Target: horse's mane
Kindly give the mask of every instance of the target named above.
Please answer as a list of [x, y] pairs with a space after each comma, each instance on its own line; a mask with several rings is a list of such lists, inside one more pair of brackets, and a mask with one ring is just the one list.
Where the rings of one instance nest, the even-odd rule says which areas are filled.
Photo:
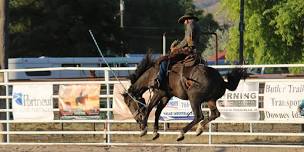
[[130, 76], [129, 74], [129, 78], [131, 82], [131, 84], [134, 84], [136, 81], [144, 72], [155, 64], [155, 60], [153, 59], [152, 58], [151, 53], [147, 53], [144, 59], [138, 64], [137, 68], [134, 73], [133, 72]]

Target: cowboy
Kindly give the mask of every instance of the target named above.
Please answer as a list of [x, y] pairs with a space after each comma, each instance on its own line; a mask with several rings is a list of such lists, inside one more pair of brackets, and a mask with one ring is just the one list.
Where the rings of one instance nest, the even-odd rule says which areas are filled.
[[185, 34], [183, 40], [179, 42], [179, 41], [175, 40], [171, 45], [170, 49], [171, 51], [169, 55], [161, 57], [159, 60], [160, 64], [160, 69], [159, 74], [158, 74], [152, 87], [156, 88], [160, 88], [166, 76], [168, 64], [169, 64], [169, 59], [171, 65], [186, 58], [188, 56], [196, 53], [196, 48], [199, 44], [200, 30], [199, 26], [197, 22], [198, 18], [191, 13], [188, 13], [178, 19], [178, 23], [186, 25], [185, 26]]

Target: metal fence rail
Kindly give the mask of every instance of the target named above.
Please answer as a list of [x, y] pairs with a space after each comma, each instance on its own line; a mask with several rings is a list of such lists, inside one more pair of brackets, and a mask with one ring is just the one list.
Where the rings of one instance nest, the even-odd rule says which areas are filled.
[[[111, 69], [117, 71], [126, 71], [135, 70], [135, 67], [113, 68], [101, 68], [67, 67], [63, 68], [58, 68], [21, 69], [7, 70], [0, 70], [1, 73], [4, 73], [4, 81], [0, 85], [5, 87], [5, 94], [0, 96], [0, 102], [6, 102], [6, 109], [0, 109], [0, 113], [6, 113], [6, 120], [0, 120], [0, 124], [5, 124], [7, 128], [6, 130], [0, 131], [0, 134], [6, 135], [6, 142], [1, 144], [15, 144], [10, 141], [10, 135], [52, 135], [56, 134], [79, 135], [103, 135], [108, 136], [104, 142], [106, 144], [116, 144], [111, 141], [111, 135], [136, 135], [140, 134], [140, 131], [126, 131], [122, 130], [118, 131], [113, 131], [111, 128], [111, 124], [128, 123], [135, 124], [134, 120], [123, 121], [113, 120], [111, 118], [111, 113], [113, 110], [111, 107], [111, 99], [114, 97], [110, 90], [110, 85], [121, 83], [117, 80], [110, 80], [110, 76], [109, 74]], [[14, 85], [19, 85], [22, 84], [50, 84], [54, 85], [67, 84], [101, 84], [106, 86], [105, 94], [102, 94], [98, 97], [106, 99], [106, 108], [100, 108], [100, 111], [105, 111], [107, 117], [103, 120], [63, 120], [41, 121], [19, 121], [11, 120], [10, 116], [12, 112], [10, 105], [12, 97], [10, 88]], [[204, 136], [208, 136], [208, 143], [212, 145], [212, 136], [296, 136], [300, 137], [304, 136], [304, 133], [300, 132], [281, 133], [279, 132], [253, 132], [253, 124], [304, 124], [304, 121], [265, 121], [261, 120], [257, 121], [233, 121], [215, 120], [209, 124], [209, 131], [202, 134]], [[100, 70], [104, 71], [104, 79], [99, 81], [93, 80], [88, 81], [86, 80], [77, 80], [73, 81], [69, 80], [62, 81], [57, 80], [49, 81], [41, 81], [37, 80], [33, 81], [9, 81], [8, 77], [8, 73], [13, 72], [40, 71], [44, 71], [47, 70]], [[90, 123], [105, 124], [105, 131], [32, 131], [13, 131], [9, 129], [12, 124], [18, 124], [21, 123], [25, 123], [29, 124], [40, 123]], [[212, 130], [212, 125], [217, 124], [236, 124], [234, 123], [249, 124], [250, 128], [249, 132], [218, 132]], [[245, 81], [263, 83], [273, 81], [277, 82], [282, 81], [304, 81], [304, 78], [293, 78], [287, 79], [248, 79]], [[294, 64], [292, 65], [286, 64], [280, 65], [249, 65], [241, 66], [246, 68], [253, 67], [304, 67], [304, 64]], [[167, 131], [164, 124], [164, 131], [161, 131], [160, 134], [171, 135], [179, 134], [179, 131]], [[170, 123], [189, 123], [189, 121], [161, 121], [159, 122], [165, 124]], [[231, 65], [229, 66], [213, 66], [216, 68], [229, 68], [240, 67]], [[26, 140], [17, 144], [27, 144]], [[195, 132], [188, 132], [187, 134], [191, 135], [195, 134]], [[54, 99], [58, 98], [58, 95], [54, 94], [53, 97]], [[58, 108], [54, 108], [54, 112], [59, 111]], [[263, 107], [258, 109], [263, 113]], [[209, 111], [205, 107], [203, 111]], [[153, 123], [153, 121], [149, 121], [149, 123]], [[152, 134], [152, 132], [148, 132], [148, 134]], [[53, 145], [57, 143], [49, 143]], [[86, 143], [78, 143], [82, 145]], [[263, 94], [259, 95], [263, 97]]]

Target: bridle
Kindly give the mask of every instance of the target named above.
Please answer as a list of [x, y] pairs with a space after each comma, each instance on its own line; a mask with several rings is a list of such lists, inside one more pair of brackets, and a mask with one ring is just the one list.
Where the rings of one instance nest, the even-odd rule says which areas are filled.
[[[132, 114], [134, 118], [138, 117], [138, 115], [142, 114], [146, 108], [146, 104], [145, 104], [142, 102], [140, 101], [144, 101], [144, 98], [135, 96], [131, 93], [129, 92], [127, 93], [128, 95], [131, 99], [132, 100], [135, 102], [136, 102], [138, 108], [137, 109], [137, 110], [134, 109], [136, 108], [132, 108], [136, 111], [135, 112], [132, 113]], [[130, 101], [129, 103], [128, 101], [127, 105], [130, 109], [132, 103]]]

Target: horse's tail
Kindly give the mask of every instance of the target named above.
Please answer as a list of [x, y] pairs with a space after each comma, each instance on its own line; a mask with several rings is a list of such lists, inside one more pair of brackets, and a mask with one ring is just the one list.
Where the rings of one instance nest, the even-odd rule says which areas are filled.
[[232, 70], [232, 72], [227, 75], [227, 78], [228, 82], [225, 82], [226, 88], [231, 91], [237, 90], [236, 89], [237, 87], [241, 78], [244, 76], [244, 69], [238, 68], [236, 68]]

